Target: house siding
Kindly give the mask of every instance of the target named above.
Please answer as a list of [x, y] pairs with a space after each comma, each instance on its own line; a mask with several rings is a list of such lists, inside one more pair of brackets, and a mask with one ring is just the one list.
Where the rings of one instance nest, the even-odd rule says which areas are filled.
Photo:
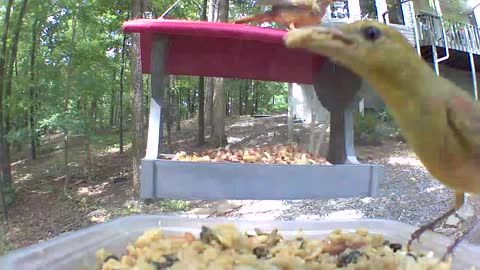
[[401, 25], [391, 24], [389, 25], [394, 28], [403, 34], [414, 47], [415, 45], [415, 38], [414, 25], [416, 22], [413, 13], [411, 2], [407, 2], [402, 4], [402, 7], [405, 25]]

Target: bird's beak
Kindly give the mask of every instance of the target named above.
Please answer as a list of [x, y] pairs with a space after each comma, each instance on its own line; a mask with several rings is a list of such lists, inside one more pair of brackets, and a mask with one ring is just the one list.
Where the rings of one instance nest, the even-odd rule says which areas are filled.
[[319, 26], [312, 26], [310, 27], [304, 27], [289, 31], [284, 37], [284, 42], [287, 48], [301, 48], [308, 49], [312, 51], [320, 53], [332, 50], [338, 51], [339, 50], [350, 48], [355, 44], [354, 40], [342, 32], [339, 28]]

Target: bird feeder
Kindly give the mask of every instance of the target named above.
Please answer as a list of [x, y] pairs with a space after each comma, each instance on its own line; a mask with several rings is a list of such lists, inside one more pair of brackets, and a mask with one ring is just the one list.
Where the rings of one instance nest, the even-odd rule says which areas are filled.
[[[361, 79], [345, 69], [332, 63], [325, 57], [299, 49], [287, 49], [283, 42], [284, 30], [257, 27], [247, 25], [215, 22], [157, 19], [137, 19], [124, 22], [123, 32], [140, 34], [142, 74], [151, 74], [151, 98], [146, 155], [141, 161], [141, 171], [140, 194], [141, 198], [153, 198], [219, 200], [225, 199], [278, 200], [340, 198], [363, 196], [375, 196], [382, 173], [382, 166], [358, 163], [355, 153], [353, 142], [353, 111], [357, 93], [361, 85]], [[183, 75], [245, 79], [306, 84], [313, 85], [318, 97], [325, 108], [329, 110], [331, 115], [329, 149], [327, 159], [333, 165], [300, 165], [254, 164], [200, 162], [188, 162], [159, 159], [161, 153], [162, 127], [161, 112], [164, 107], [164, 83], [169, 75]]]

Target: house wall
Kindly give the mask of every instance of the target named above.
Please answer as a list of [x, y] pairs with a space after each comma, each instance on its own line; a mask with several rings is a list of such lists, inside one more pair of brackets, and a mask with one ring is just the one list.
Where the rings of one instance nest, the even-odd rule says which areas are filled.
[[434, 14], [436, 13], [435, 4], [436, 3], [432, 0], [415, 0], [417, 1], [413, 1], [414, 9], [417, 11], [421, 11]]
[[[413, 14], [414, 8], [411, 2], [407, 2], [402, 4], [402, 7], [405, 25], [400, 25], [390, 24], [390, 26], [394, 28], [403, 34], [409, 41], [412, 45], [413, 46], [415, 46], [415, 37], [414, 28], [415, 18]], [[380, 1], [382, 0], [378, 0], [376, 1]]]
[[292, 115], [295, 119], [299, 119], [303, 120], [305, 124], [310, 124], [312, 119], [312, 113], [316, 114], [315, 115], [315, 119], [317, 123], [322, 123], [326, 121], [329, 113], [327, 109], [323, 107], [316, 94], [312, 85], [298, 84], [292, 83], [292, 94], [289, 100], [289, 115]]
[[473, 9], [474, 17], [475, 24], [472, 25], [480, 26], [480, 6], [478, 6]]
[[[406, 36], [412, 45], [413, 46], [415, 45], [414, 24], [415, 22], [413, 14], [413, 6], [411, 2], [407, 2], [402, 4], [402, 8], [403, 12], [405, 25], [400, 25], [390, 24], [390, 26], [396, 29]], [[328, 10], [326, 16], [322, 19], [322, 24], [330, 24], [335, 25], [354, 22], [354, 21], [361, 20], [361, 9], [359, 0], [348, 0], [348, 4], [350, 16], [350, 18], [341, 19], [335, 18], [330, 18], [330, 7]], [[383, 22], [382, 14], [387, 10], [387, 5], [386, 0], [376, 0], [375, 5], [377, 9], [377, 21]], [[389, 22], [387, 13], [386, 19], [388, 24]], [[427, 0], [420, 0], [425, 1]]]

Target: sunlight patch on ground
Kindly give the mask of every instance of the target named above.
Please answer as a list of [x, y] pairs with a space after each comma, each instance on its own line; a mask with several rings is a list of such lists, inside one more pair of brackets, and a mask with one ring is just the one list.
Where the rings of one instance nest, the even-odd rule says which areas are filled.
[[322, 220], [323, 218], [322, 216], [318, 215], [303, 214], [301, 215], [300, 215], [296, 218], [294, 219], [297, 220], [301, 221], [304, 220]]
[[246, 201], [242, 201], [243, 207], [234, 213], [241, 215], [241, 219], [269, 220], [271, 220], [281, 216], [287, 209], [288, 211], [288, 206], [283, 203], [283, 201], [277, 200], [254, 201], [250, 201], [244, 200]]
[[392, 156], [391, 158], [390, 156], [388, 163], [392, 165], [406, 165], [418, 167], [423, 167], [423, 164], [417, 159], [413, 157], [397, 156]]
[[52, 192], [48, 191], [42, 191], [38, 190], [34, 190], [30, 192], [33, 194], [49, 194]]
[[23, 175], [18, 177], [19, 176], [15, 177], [15, 182], [20, 182], [25, 181], [32, 180], [32, 174], [28, 173]]
[[96, 185], [92, 187], [82, 187], [78, 188], [77, 193], [80, 196], [89, 196], [101, 194], [103, 192], [104, 192], [105, 187], [110, 183], [108, 182], [103, 182], [103, 183]]
[[373, 201], [373, 198], [371, 197], [364, 197], [366, 198], [362, 198], [361, 201], [366, 204], [368, 204]]
[[53, 182], [58, 182], [56, 181], [64, 180], [65, 179], [65, 175], [63, 175], [58, 177], [54, 179], [53, 178]]
[[230, 125], [231, 129], [233, 127], [250, 127], [254, 126], [254, 123], [251, 121], [244, 121], [234, 124]]
[[438, 185], [438, 186], [426, 188], [425, 191], [425, 192], [430, 193], [435, 192], [444, 188], [446, 188], [442, 185]]
[[244, 137], [233, 137], [231, 136], [227, 138], [228, 143], [230, 144], [234, 143], [238, 143], [244, 140], [246, 138]]
[[265, 213], [251, 213], [245, 214], [238, 218], [238, 219], [245, 220], [265, 221], [268, 221], [273, 220], [280, 216], [280, 213], [274, 212], [269, 212]]
[[[244, 213], [263, 212], [274, 211], [282, 211], [287, 209], [288, 207], [280, 200], [271, 200], [257, 201], [245, 200], [241, 202], [244, 205], [237, 213], [241, 214]], [[233, 202], [235, 201], [231, 201], [229, 202]]]
[[28, 159], [25, 159], [21, 160], [14, 162], [11, 163], [11, 166], [15, 166], [20, 165], [26, 162], [27, 160]]
[[[104, 156], [106, 154], [118, 153], [120, 150], [120, 148], [118, 144], [115, 144], [115, 146], [111, 146], [104, 149], [103, 152]], [[124, 145], [124, 151], [127, 151], [131, 148], [131, 144], [128, 144]], [[101, 154], [100, 156], [102, 156]]]
[[111, 213], [110, 213], [103, 209], [98, 209], [88, 214], [87, 217], [91, 223], [103, 223], [111, 218]]
[[365, 215], [361, 212], [357, 210], [352, 209], [350, 210], [342, 210], [333, 212], [324, 217], [325, 220], [336, 220], [353, 219], [357, 219], [365, 217], [363, 216]]

